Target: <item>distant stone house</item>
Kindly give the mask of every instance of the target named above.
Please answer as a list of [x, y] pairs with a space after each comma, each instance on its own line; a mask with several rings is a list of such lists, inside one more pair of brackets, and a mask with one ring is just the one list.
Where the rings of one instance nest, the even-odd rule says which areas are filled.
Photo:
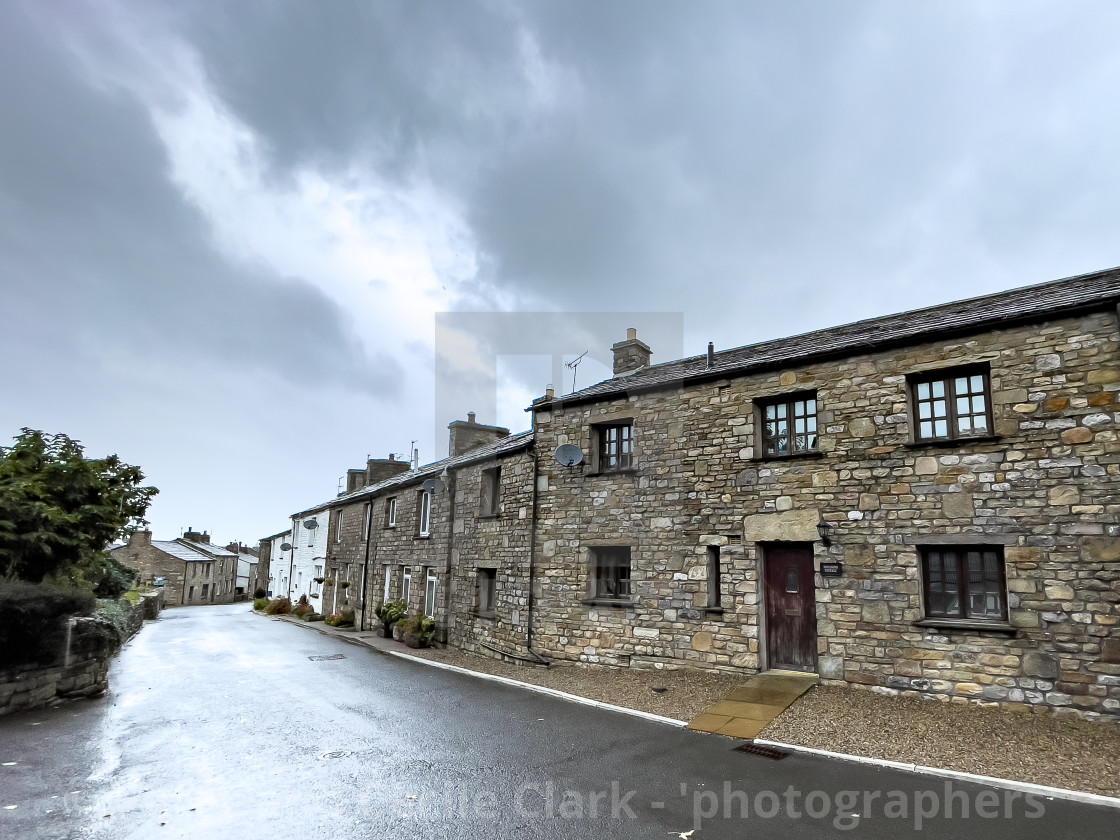
[[[359, 582], [367, 627], [376, 604], [407, 591], [411, 612], [432, 613], [447, 644], [525, 660], [541, 655], [604, 666], [705, 668], [747, 674], [769, 669], [794, 669], [886, 692], [1120, 717], [1120, 446], [1117, 440], [1120, 381], [1119, 269], [661, 364], [633, 331], [615, 346], [614, 378], [563, 397], [550, 393], [532, 404], [533, 432], [509, 437], [494, 427], [473, 428], [469, 446], [448, 459], [344, 494], [315, 510], [329, 510], [328, 566]], [[579, 448], [583, 462], [553, 456], [565, 444]]]
[[127, 544], [112, 549], [113, 558], [140, 573], [140, 583], [145, 586], [163, 587], [164, 603], [166, 607], [232, 603], [236, 598], [236, 582], [239, 554], [211, 544], [209, 534], [189, 531], [181, 538], [170, 541], [154, 541], [149, 530], [133, 532]]

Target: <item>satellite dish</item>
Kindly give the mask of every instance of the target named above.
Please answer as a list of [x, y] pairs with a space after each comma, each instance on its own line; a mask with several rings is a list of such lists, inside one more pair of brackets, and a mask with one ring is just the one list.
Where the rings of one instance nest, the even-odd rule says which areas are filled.
[[292, 548], [292, 544], [285, 542], [280, 545], [281, 551], [290, 551]]
[[433, 495], [437, 495], [443, 492], [444, 488], [443, 482], [438, 478], [429, 478], [422, 483], [422, 489], [427, 492]]
[[584, 454], [578, 445], [570, 444], [562, 444], [555, 449], [554, 456], [555, 460], [560, 464], [567, 467], [573, 467], [582, 463], [584, 459]]
[[303, 523], [305, 528], [309, 530], [313, 530], [318, 527], [317, 519], [313, 518], [308, 520]]

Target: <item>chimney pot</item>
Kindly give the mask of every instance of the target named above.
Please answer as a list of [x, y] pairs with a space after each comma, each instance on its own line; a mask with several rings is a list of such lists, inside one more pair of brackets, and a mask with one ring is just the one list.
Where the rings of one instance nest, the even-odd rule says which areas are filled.
[[467, 422], [472, 423], [472, 424], [476, 422], [476, 415], [473, 411], [468, 413], [467, 418]]
[[627, 328], [627, 340], [635, 340], [637, 337], [637, 332], [636, 328]]

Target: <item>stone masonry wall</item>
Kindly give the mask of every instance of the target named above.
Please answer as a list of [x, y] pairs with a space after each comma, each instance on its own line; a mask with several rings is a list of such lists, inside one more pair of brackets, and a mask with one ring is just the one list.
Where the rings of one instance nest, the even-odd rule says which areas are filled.
[[[721, 380], [536, 412], [537, 451], [550, 452], [560, 443], [575, 443], [590, 452], [592, 422], [633, 419], [636, 467], [628, 473], [595, 476], [542, 457], [538, 527], [538, 599], [535, 633], [539, 648], [559, 658], [609, 665], [711, 668], [748, 673], [767, 666], [760, 574], [768, 542], [812, 542], [815, 556], [819, 672], [823, 678], [958, 702], [972, 700], [1019, 708], [1070, 708], [1088, 716], [1120, 714], [1120, 529], [1118, 518], [1120, 348], [1116, 312], [1107, 311]], [[1003, 545], [1010, 625], [1008, 632], [925, 627], [919, 546], [964, 542]], [[989, 363], [996, 438], [938, 445], [912, 442], [906, 375], [971, 363]], [[820, 434], [818, 454], [779, 460], [759, 458], [754, 400], [815, 389]], [[588, 604], [591, 547], [630, 545], [635, 603], [624, 608]], [[707, 612], [706, 560], [709, 545], [721, 547], [723, 614]], [[843, 577], [825, 578], [818, 573], [821, 560], [843, 562]], [[821, 516], [834, 526], [830, 547], [822, 544], [814, 527]]]
[[162, 605], [162, 592], [146, 593], [130, 611], [124, 638], [119, 640], [116, 633], [102, 620], [95, 618], [79, 618], [75, 620], [70, 639], [69, 659], [61, 650], [57, 661], [45, 664], [33, 664], [0, 671], [0, 715], [38, 707], [57, 701], [82, 697], [95, 697], [108, 689], [108, 672], [112, 656], [120, 646], [139, 630], [145, 618], [156, 618]]
[[[485, 655], [495, 656], [496, 650], [526, 657], [528, 591], [527, 587], [532, 529], [534, 465], [532, 453], [523, 450], [503, 457], [471, 464], [455, 471], [455, 522], [449, 581], [450, 611], [447, 617], [449, 644]], [[497, 516], [480, 513], [483, 472], [500, 467], [499, 507]], [[495, 608], [493, 616], [480, 615], [478, 611], [477, 582], [480, 569], [495, 569]]]

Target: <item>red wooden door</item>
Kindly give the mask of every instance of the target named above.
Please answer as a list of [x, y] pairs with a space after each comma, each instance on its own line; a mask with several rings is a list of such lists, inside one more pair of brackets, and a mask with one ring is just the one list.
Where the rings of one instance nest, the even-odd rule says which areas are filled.
[[813, 552], [811, 544], [774, 544], [766, 547], [764, 555], [767, 632], [767, 659], [769, 668], [815, 672], [816, 668], [817, 644]]

